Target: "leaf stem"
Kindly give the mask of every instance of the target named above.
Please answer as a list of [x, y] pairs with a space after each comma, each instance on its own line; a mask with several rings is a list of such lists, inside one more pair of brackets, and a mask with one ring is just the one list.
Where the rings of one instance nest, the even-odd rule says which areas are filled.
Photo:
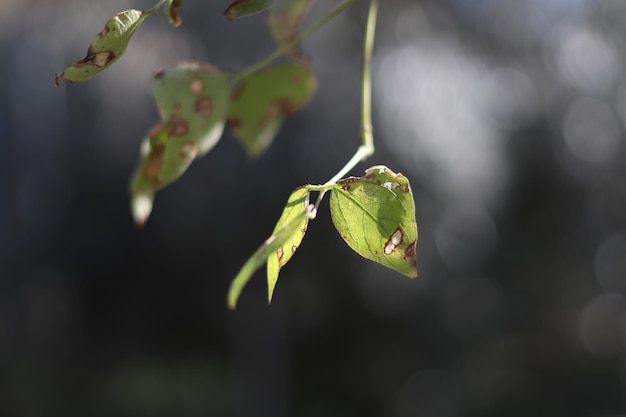
[[147, 14], [151, 14], [158, 10], [167, 0], [160, 0], [154, 7], [150, 9], [145, 12]]
[[318, 29], [326, 24], [354, 2], [354, 0], [344, 0], [327, 14], [313, 23], [297, 35], [291, 42], [284, 46], [278, 48], [266, 57], [240, 73], [238, 78], [243, 78], [253, 73], [262, 69], [284, 54], [306, 37]]
[[[371, 69], [371, 65], [375, 35], [375, 31], [378, 9], [378, 0], [370, 0], [364, 41], [362, 71], [361, 98], [361, 133], [362, 143], [349, 161], [329, 180], [323, 186], [327, 186], [335, 183], [344, 176], [358, 164], [374, 154], [375, 149], [373, 139], [372, 116]], [[321, 191], [314, 207], [318, 207], [324, 195], [328, 189]]]
[[371, 111], [371, 62], [372, 58], [378, 9], [378, 0], [371, 0], [369, 7], [364, 44], [362, 69], [361, 110], [362, 146], [366, 148], [367, 152], [363, 160], [374, 153], [373, 133]]

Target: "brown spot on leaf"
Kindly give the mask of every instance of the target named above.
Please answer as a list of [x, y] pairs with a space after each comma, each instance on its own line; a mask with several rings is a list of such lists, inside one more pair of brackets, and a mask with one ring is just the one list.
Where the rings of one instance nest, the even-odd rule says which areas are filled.
[[276, 250], [276, 252], [279, 263], [281, 262], [284, 255], [284, 251], [282, 246]]
[[227, 121], [228, 124], [231, 129], [235, 129], [239, 128], [242, 124], [241, 120], [236, 118], [229, 118]]
[[212, 104], [210, 98], [206, 97], [198, 99], [195, 103], [194, 108], [195, 113], [205, 117], [209, 117], [212, 113]]
[[201, 79], [197, 78], [192, 80], [189, 84], [189, 90], [194, 94], [201, 94], [204, 89], [204, 83]]
[[348, 184], [353, 182], [358, 181], [361, 179], [357, 177], [350, 177], [337, 181], [337, 184]]
[[167, 123], [169, 130], [170, 135], [175, 137], [187, 135], [188, 131], [188, 122], [180, 116], [176, 115], [172, 115]]
[[408, 245], [407, 249], [405, 251], [404, 256], [405, 260], [407, 257], [410, 261], [414, 269], [416, 266], [416, 241], [413, 241], [412, 243]]
[[94, 53], [90, 47], [88, 51], [87, 56], [81, 60], [74, 63], [73, 66], [78, 68], [87, 65], [93, 65], [99, 67], [104, 67], [110, 63], [114, 58], [115, 56], [112, 51], [105, 51]]
[[148, 160], [143, 172], [144, 176], [148, 179], [153, 180], [157, 180], [160, 174], [163, 161], [163, 157], [165, 149], [165, 146], [159, 146], [151, 149], [151, 150], [148, 156]]
[[105, 26], [102, 30], [97, 36], [101, 38], [105, 37], [109, 32], [111, 29], [107, 26]]
[[342, 188], [342, 190], [346, 192], [350, 192], [351, 188], [351, 186], [349, 185], [344, 185]]

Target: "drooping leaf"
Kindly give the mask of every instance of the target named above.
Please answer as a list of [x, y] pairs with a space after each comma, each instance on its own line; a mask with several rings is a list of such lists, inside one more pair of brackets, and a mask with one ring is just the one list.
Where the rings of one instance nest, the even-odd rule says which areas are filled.
[[300, 187], [291, 194], [280, 218], [277, 223], [273, 232], [274, 234], [279, 232], [282, 228], [296, 218], [302, 219], [299, 223], [293, 227], [300, 232], [291, 234], [268, 258], [267, 263], [268, 301], [271, 302], [274, 290], [280, 270], [292, 257], [302, 241], [307, 230], [309, 218], [301, 216], [309, 206], [309, 191], [308, 187]]
[[180, 26], [182, 23], [182, 19], [180, 18], [179, 11], [182, 4], [182, 0], [169, 0], [168, 5], [166, 12], [168, 19], [173, 26], [176, 27]]
[[294, 59], [299, 60], [303, 59], [295, 46], [289, 46], [291, 42], [295, 39], [304, 18], [308, 12], [314, 0], [277, 0], [272, 8], [267, 22], [271, 33], [279, 46], [288, 49], [289, 53]]
[[235, 0], [224, 10], [224, 15], [227, 20], [232, 20], [257, 14], [263, 12], [272, 6], [272, 0]]
[[258, 72], [253, 73], [243, 79], [234, 87], [228, 117], [229, 126], [233, 135], [238, 138], [250, 155], [257, 156], [267, 149], [273, 140], [283, 122], [285, 116], [299, 109], [305, 105], [316, 90], [317, 84], [315, 76], [309, 68], [295, 65], [280, 65]]
[[337, 182], [337, 186], [331, 190], [330, 205], [332, 221], [345, 242], [356, 252], [366, 258], [384, 265], [410, 277], [417, 276], [415, 248], [417, 237], [417, 228], [415, 218], [415, 208], [409, 181], [401, 174], [396, 174], [384, 166], [376, 166], [366, 170], [365, 177], [351, 177]]
[[233, 280], [230, 287], [228, 295], [228, 304], [229, 308], [234, 309], [240, 294], [247, 283], [255, 271], [268, 261], [268, 258], [272, 257], [278, 249], [286, 245], [286, 243], [294, 239], [294, 235], [302, 235], [301, 224], [309, 219], [315, 218], [316, 210], [313, 205], [309, 205], [289, 216], [290, 220], [285, 223], [266, 240], [246, 262]]
[[146, 11], [131, 9], [117, 14], [108, 20], [104, 28], [94, 39], [88, 49], [86, 56], [81, 60], [74, 63], [63, 72], [55, 75], [55, 84], [58, 86], [61, 79], [67, 82], [77, 82], [84, 81], [90, 78], [111, 66], [116, 61], [120, 58], [125, 51], [132, 37], [145, 18], [157, 9]]
[[141, 153], [142, 160], [131, 182], [132, 207], [135, 220], [138, 224], [143, 224], [150, 213], [154, 192], [177, 179], [187, 168], [193, 159], [205, 155], [219, 140], [223, 131], [229, 102], [230, 86], [230, 75], [219, 71], [208, 64], [196, 62], [185, 62], [156, 73], [153, 85], [153, 92], [161, 118], [161, 123], [152, 129], [142, 144]]

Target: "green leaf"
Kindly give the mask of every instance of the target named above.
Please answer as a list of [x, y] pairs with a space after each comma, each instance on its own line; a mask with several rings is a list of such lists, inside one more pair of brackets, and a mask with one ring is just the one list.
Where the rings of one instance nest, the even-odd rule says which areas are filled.
[[268, 257], [267, 266], [268, 300], [271, 303], [274, 290], [281, 268], [290, 260], [302, 241], [306, 232], [308, 225], [308, 217], [302, 217], [302, 213], [306, 211], [309, 206], [309, 191], [308, 187], [300, 187], [291, 194], [280, 218], [277, 223], [273, 233], [277, 233], [286, 225], [297, 218], [302, 220], [294, 227], [301, 233], [293, 233]]
[[[301, 190], [308, 194], [307, 188], [300, 188], [294, 192], [290, 198], [286, 208], [290, 213], [288, 214], [289, 220], [283, 222], [284, 212], [279, 221], [280, 227], [277, 227], [274, 232], [257, 250], [246, 262], [240, 270], [232, 282], [229, 290], [228, 299], [228, 304], [229, 308], [234, 309], [238, 299], [244, 287], [250, 279], [254, 272], [264, 264], [281, 248], [296, 240], [302, 240], [302, 224], [311, 219], [315, 218], [316, 210], [312, 204], [300, 205], [299, 199], [301, 196]], [[293, 202], [294, 207], [300, 207], [291, 212], [290, 203]], [[294, 201], [294, 193], [296, 197]]]
[[228, 117], [229, 126], [233, 135], [238, 138], [250, 155], [257, 156], [267, 149], [273, 140], [283, 122], [285, 116], [299, 109], [305, 105], [316, 90], [317, 84], [315, 76], [309, 68], [295, 65], [280, 65], [258, 72], [253, 73], [243, 78], [233, 90]]
[[233, 0], [224, 12], [224, 15], [227, 20], [232, 20], [240, 18], [245, 17], [251, 16], [262, 12], [270, 8], [272, 4], [272, 0]]
[[180, 18], [179, 11], [183, 0], [169, 0], [169, 3], [166, 12], [168, 19], [173, 26], [176, 27], [180, 26], [182, 23], [182, 19]]
[[289, 54], [296, 60], [302, 60], [301, 54], [297, 51], [296, 47], [289, 47], [289, 44], [295, 39], [304, 17], [308, 12], [314, 0], [278, 0], [271, 11], [267, 22], [271, 33], [279, 46], [288, 50]]
[[211, 65], [197, 62], [185, 62], [156, 73], [153, 85], [153, 93], [158, 107], [162, 122], [152, 129], [144, 140], [141, 147], [141, 162], [131, 181], [132, 209], [135, 220], [138, 224], [143, 224], [149, 215], [154, 192], [177, 179], [187, 168], [194, 159], [207, 153], [219, 140], [223, 131], [228, 108], [231, 82], [229, 74], [221, 72]]
[[74, 63], [63, 72], [55, 75], [55, 83], [58, 87], [60, 78], [67, 82], [77, 82], [84, 81], [90, 78], [111, 66], [116, 61], [120, 58], [125, 51], [129, 42], [139, 26], [147, 16], [153, 13], [156, 9], [145, 11], [132, 9], [117, 14], [109, 19], [102, 31], [95, 37], [88, 49], [86, 56], [81, 60]]
[[364, 177], [353, 177], [338, 181], [336, 186], [331, 190], [330, 207], [332, 220], [337, 230], [349, 246], [360, 255], [397, 271], [411, 278], [417, 276], [415, 248], [417, 237], [414, 202], [408, 180], [401, 174], [396, 174], [385, 166], [376, 166], [368, 169]]

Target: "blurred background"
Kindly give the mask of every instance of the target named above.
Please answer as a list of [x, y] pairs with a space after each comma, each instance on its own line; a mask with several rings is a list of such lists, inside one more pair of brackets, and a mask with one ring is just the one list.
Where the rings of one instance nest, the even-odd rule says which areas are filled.
[[[149, 90], [154, 71], [182, 59], [206, 60], [224, 69], [243, 69], [274, 50], [261, 16], [227, 23], [220, 14], [229, 1], [184, 1], [181, 28], [170, 27], [162, 12], [145, 20], [120, 62], [88, 83], [54, 86], [54, 74], [80, 58], [110, 16], [125, 9], [153, 7], [149, 0], [0, 0], [0, 416], [395, 416], [400, 417], [549, 416], [624, 417], [626, 406], [626, 1], [614, 0], [384, 0], [381, 5], [374, 62], [374, 115], [376, 155], [352, 173], [359, 176], [368, 165], [384, 164], [410, 178], [416, 203], [419, 234], [417, 249], [419, 277], [413, 281], [353, 254], [333, 228], [325, 203], [296, 256], [282, 272], [271, 307], [267, 307], [264, 274], [259, 271], [242, 295], [236, 312], [226, 311], [227, 286], [245, 260], [270, 233], [291, 190], [305, 183], [324, 183], [349, 159], [358, 146], [360, 54], [367, 1], [361, 1], [302, 43], [320, 80], [320, 89], [308, 107], [289, 118], [268, 153], [252, 161], [228, 133], [210, 154], [194, 163], [182, 179], [158, 194], [152, 216], [142, 231], [132, 225], [126, 185], [137, 160], [140, 140], [158, 118]], [[337, 1], [318, 0], [307, 23], [325, 14]]]

